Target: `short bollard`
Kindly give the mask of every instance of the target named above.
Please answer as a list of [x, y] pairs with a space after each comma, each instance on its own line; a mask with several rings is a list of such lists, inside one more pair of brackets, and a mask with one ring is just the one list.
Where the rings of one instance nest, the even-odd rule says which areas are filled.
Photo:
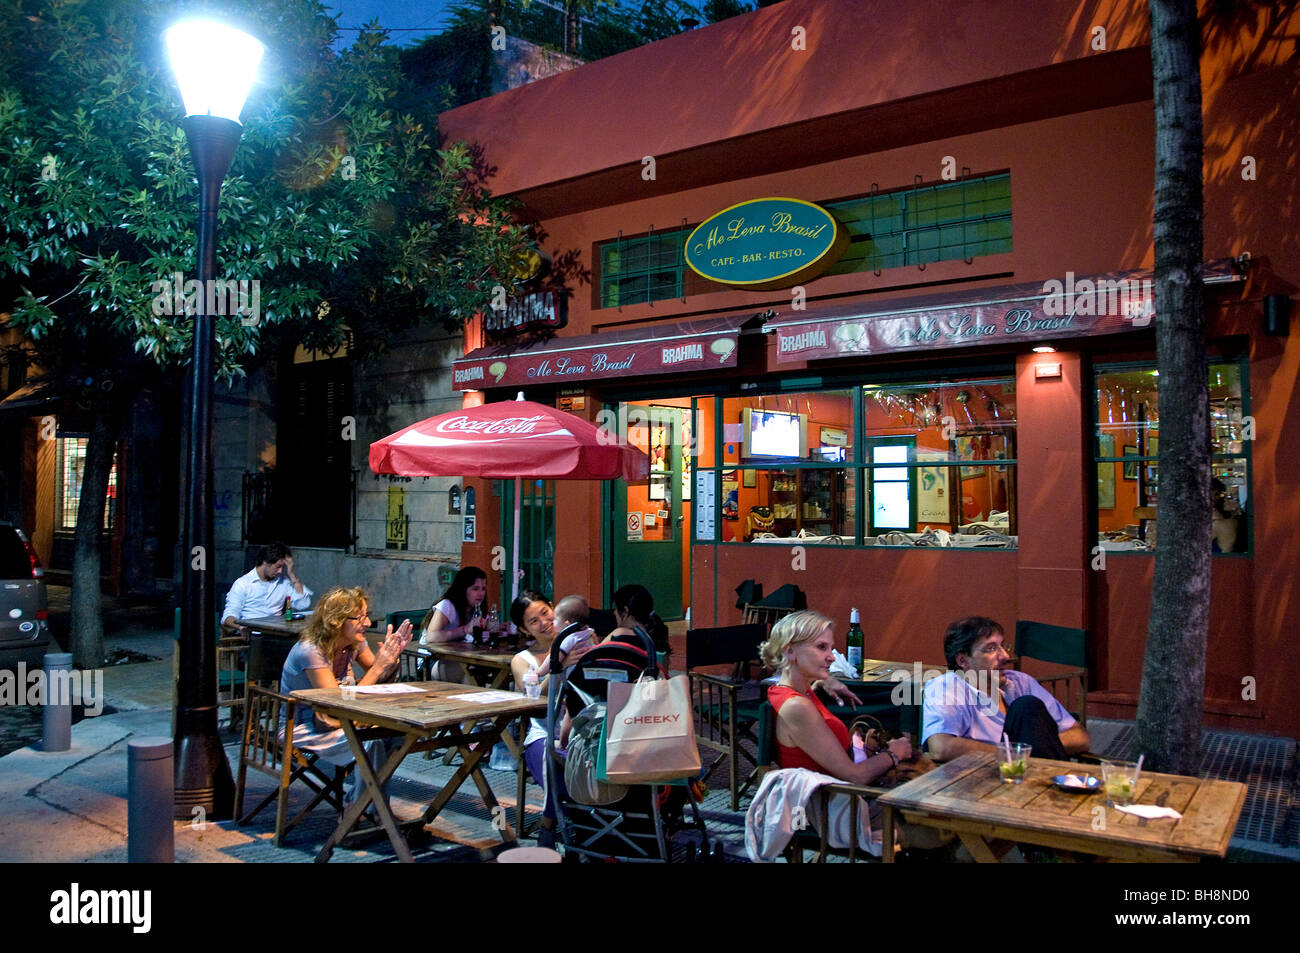
[[70, 749], [71, 727], [71, 692], [66, 690], [54, 690], [56, 686], [67, 688], [72, 671], [73, 655], [69, 653], [50, 653], [45, 655], [43, 661], [45, 693], [42, 715], [43, 724], [41, 750], [47, 752], [66, 751]]
[[171, 863], [175, 860], [173, 811], [174, 791], [173, 742], [171, 738], [153, 736], [131, 740], [128, 744], [128, 863]]

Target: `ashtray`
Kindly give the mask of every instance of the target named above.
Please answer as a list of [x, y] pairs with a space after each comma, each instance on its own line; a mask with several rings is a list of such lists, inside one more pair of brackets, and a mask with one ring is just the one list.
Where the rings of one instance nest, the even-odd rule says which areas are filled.
[[1102, 779], [1089, 775], [1085, 776], [1071, 775], [1059, 775], [1052, 778], [1053, 783], [1062, 790], [1074, 793], [1091, 793], [1101, 790], [1103, 786]]

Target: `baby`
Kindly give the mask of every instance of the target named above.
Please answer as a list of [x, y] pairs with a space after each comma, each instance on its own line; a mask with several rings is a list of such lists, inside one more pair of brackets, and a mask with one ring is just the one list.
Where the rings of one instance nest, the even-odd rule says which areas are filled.
[[[554, 609], [554, 624], [559, 631], [561, 663], [576, 650], [596, 643], [596, 634], [587, 624], [589, 613], [589, 605], [583, 597], [576, 595], [571, 595], [559, 600]], [[538, 678], [544, 677], [549, 673], [550, 659], [549, 654], [537, 669]]]

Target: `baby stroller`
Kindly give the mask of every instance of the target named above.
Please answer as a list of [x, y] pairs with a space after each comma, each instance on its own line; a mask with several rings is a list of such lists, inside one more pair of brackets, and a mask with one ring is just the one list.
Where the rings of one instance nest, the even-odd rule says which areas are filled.
[[[578, 802], [565, 790], [563, 798], [554, 778], [564, 779], [567, 758], [555, 747], [565, 712], [575, 719], [593, 702], [605, 702], [610, 681], [634, 682], [644, 674], [657, 679], [660, 675], [654, 644], [648, 635], [638, 629], [634, 635], [596, 646], [566, 671], [559, 661], [560, 638], [555, 639], [551, 651], [552, 686], [548, 698], [547, 726], [546, 795], [552, 801], [560, 840], [567, 852], [584, 860], [620, 860], [630, 862], [670, 862], [673, 858], [674, 838], [691, 829], [694, 837], [683, 837], [685, 857], [708, 856], [708, 837], [698, 810], [686, 787], [657, 784], [632, 785], [621, 799], [601, 806]], [[691, 816], [688, 822], [682, 808], [688, 803]]]

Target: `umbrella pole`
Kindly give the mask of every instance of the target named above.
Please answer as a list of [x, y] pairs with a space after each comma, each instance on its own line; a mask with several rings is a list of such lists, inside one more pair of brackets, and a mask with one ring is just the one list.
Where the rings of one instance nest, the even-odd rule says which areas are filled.
[[512, 568], [510, 582], [511, 604], [519, 594], [520, 538], [521, 514], [522, 477], [516, 474], [515, 481], [513, 507], [513, 531]]

